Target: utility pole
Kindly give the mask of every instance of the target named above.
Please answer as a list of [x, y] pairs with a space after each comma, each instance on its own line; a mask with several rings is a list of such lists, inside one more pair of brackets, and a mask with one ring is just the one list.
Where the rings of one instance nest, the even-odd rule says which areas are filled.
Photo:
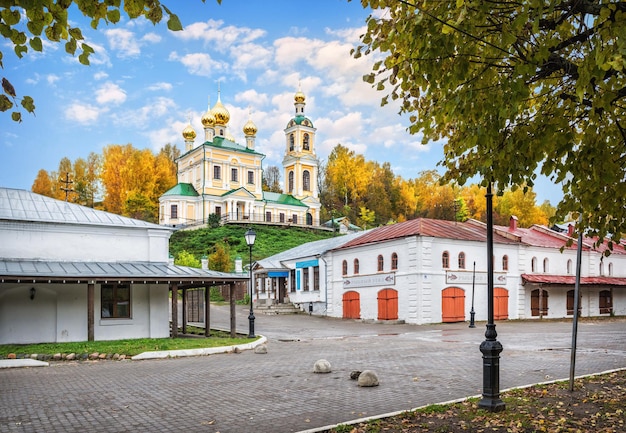
[[68, 196], [70, 192], [76, 192], [71, 188], [68, 186], [74, 182], [69, 178], [69, 173], [66, 172], [65, 180], [61, 179], [60, 182], [64, 184], [65, 184], [65, 186], [60, 188], [61, 190], [65, 192], [65, 200], [67, 203], [68, 199]]

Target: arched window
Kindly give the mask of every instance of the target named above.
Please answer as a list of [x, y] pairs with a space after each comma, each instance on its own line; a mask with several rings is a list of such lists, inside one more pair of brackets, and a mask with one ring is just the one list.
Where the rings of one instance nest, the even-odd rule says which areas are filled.
[[342, 265], [342, 275], [347, 275], [348, 271], [348, 265], [346, 260], [343, 260]]
[[303, 139], [303, 149], [306, 150], [310, 150], [309, 138], [309, 134], [307, 133], [305, 133]]
[[294, 150], [295, 142], [294, 134], [292, 133], [289, 138], [289, 150], [292, 151]]
[[378, 272], [382, 272], [384, 269], [384, 259], [382, 255], [378, 255], [378, 269], [377, 267]]
[[396, 252], [392, 253], [391, 262], [391, 269], [393, 270], [397, 270], [398, 266], [398, 257], [396, 253], [394, 253]]
[[503, 271], [507, 271], [508, 269], [508, 256], [506, 255], [505, 254], [502, 258], [502, 269]]
[[600, 276], [604, 276], [604, 263], [602, 262], [600, 262], [599, 267], [599, 274]]
[[304, 170], [303, 173], [303, 189], [306, 191], [310, 191], [310, 173], [308, 170]]
[[570, 258], [567, 262], [567, 266], [566, 271], [567, 269], [567, 274], [572, 274], [572, 261]]
[[294, 172], [292, 171], [290, 171], [288, 175], [288, 192], [291, 193], [293, 192], [294, 186]]
[[359, 274], [359, 261], [358, 259], [354, 259], [354, 273], [355, 275]]
[[612, 276], [613, 274], [613, 263], [609, 263], [608, 266], [608, 272], [609, 276]]
[[459, 269], [465, 269], [465, 256], [464, 252], [460, 252], [458, 256], [458, 265]]
[[549, 263], [548, 258], [544, 258], [543, 263], [543, 273], [548, 273], [549, 271]]
[[531, 261], [531, 272], [537, 272], [537, 258], [535, 257], [533, 257]]
[[448, 269], [449, 267], [449, 253], [446, 251], [445, 250], [442, 254], [442, 266], [444, 269]]

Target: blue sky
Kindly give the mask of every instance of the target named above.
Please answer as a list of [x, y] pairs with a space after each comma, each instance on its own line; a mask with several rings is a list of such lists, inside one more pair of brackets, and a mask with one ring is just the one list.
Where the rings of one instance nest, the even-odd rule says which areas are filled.
[[[110, 144], [131, 144], [138, 148], [148, 147], [156, 151], [169, 142], [185, 149], [181, 133], [190, 120], [200, 139], [203, 135], [200, 117], [217, 100], [218, 82], [221, 90], [221, 100], [231, 114], [229, 131], [239, 143], [245, 143], [242, 127], [250, 117], [258, 128], [256, 150], [266, 155], [264, 166], [281, 166], [285, 140], [283, 130], [294, 113], [293, 97], [299, 86], [306, 96], [306, 113], [317, 129], [316, 150], [319, 157], [325, 160], [334, 146], [340, 143], [371, 160], [390, 163], [395, 174], [408, 179], [417, 177], [420, 171], [434, 169], [443, 156], [441, 143], [420, 144], [421, 137], [407, 134], [408, 116], [400, 116], [396, 105], [380, 107], [381, 94], [362, 81], [362, 76], [370, 71], [375, 57], [369, 56], [356, 60], [350, 56], [350, 49], [358, 44], [369, 12], [356, 0], [318, 0], [314, 2], [287, 0], [224, 0], [220, 6], [214, 0], [165, 2], [180, 18], [185, 28], [183, 32], [169, 32], [164, 22], [156, 26], [144, 20], [124, 20], [116, 25], [101, 24], [95, 31], [75, 9], [69, 19], [81, 27], [86, 40], [97, 52], [90, 57], [91, 66], [84, 66], [64, 51], [63, 45], [46, 43], [43, 53], [30, 53], [20, 60], [13, 54], [12, 47], [3, 41], [4, 69], [0, 73], [11, 81], [19, 94], [33, 96], [37, 108], [35, 116], [23, 113], [24, 121], [16, 125], [6, 114], [0, 114], [0, 186], [30, 189], [39, 169], [55, 171], [61, 158], [84, 158]], [[541, 178], [535, 188], [539, 204], [547, 198], [555, 206], [561, 196], [560, 188]]]

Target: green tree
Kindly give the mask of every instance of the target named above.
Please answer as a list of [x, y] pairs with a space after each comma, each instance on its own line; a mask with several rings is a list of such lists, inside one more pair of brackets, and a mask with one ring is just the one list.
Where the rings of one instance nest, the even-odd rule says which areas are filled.
[[400, 101], [400, 112], [410, 114], [410, 133], [423, 133], [423, 142], [445, 139], [443, 165], [447, 170], [445, 177], [463, 185], [470, 177], [481, 176], [484, 187], [491, 181], [501, 192], [514, 185], [532, 187], [538, 171], [561, 184], [564, 196], [557, 207], [555, 218], [561, 219], [571, 212], [582, 214], [582, 226], [591, 235], [603, 236], [626, 232], [626, 117], [626, 58], [623, 47], [626, 36], [626, 3], [618, 2], [528, 0], [523, 2], [418, 1], [362, 0], [361, 4], [383, 12], [370, 15], [361, 45], [353, 51], [355, 57], [374, 52], [382, 52], [386, 57], [374, 64], [373, 71], [363, 78], [387, 94], [381, 99], [384, 105], [391, 99]]
[[[168, 30], [179, 31], [183, 28], [178, 17], [158, 0], [125, 0], [122, 7], [120, 0], [58, 0], [52, 1], [12, 0], [0, 2], [0, 33], [17, 56], [21, 58], [29, 51], [42, 52], [47, 43], [64, 43], [64, 50], [71, 55], [78, 55], [79, 62], [84, 65], [89, 65], [89, 57], [95, 50], [86, 43], [81, 28], [74, 26], [69, 14], [71, 5], [75, 5], [84, 16], [91, 18], [91, 27], [96, 29], [102, 20], [107, 24], [117, 24], [122, 18], [122, 12], [131, 20], [143, 17], [154, 24], [160, 23], [166, 14]], [[18, 97], [21, 108], [33, 114], [35, 107], [33, 99], [28, 96], [19, 97], [13, 86], [7, 78], [2, 77], [2, 92], [0, 96], [0, 111], [4, 112], [13, 108], [12, 117], [14, 121], [21, 122], [21, 112], [18, 106]], [[0, 67], [4, 67], [2, 61], [4, 52], [0, 51]], [[217, 0], [219, 5], [222, 0]]]
[[194, 255], [189, 252], [185, 250], [181, 250], [175, 259], [174, 264], [177, 265], [197, 268], [201, 268], [201, 261], [194, 256]]

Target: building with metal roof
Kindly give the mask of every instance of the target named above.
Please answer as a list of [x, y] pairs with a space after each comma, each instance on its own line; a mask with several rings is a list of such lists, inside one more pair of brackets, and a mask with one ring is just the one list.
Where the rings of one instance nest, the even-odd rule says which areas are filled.
[[[370, 230], [350, 238], [346, 237], [336, 244], [307, 244], [259, 262], [255, 272], [265, 271], [267, 275], [284, 275], [289, 301], [297, 300], [305, 310], [307, 301], [313, 304], [312, 313], [349, 319], [395, 321], [419, 324], [465, 321], [475, 310], [476, 320], [487, 320], [487, 265], [486, 248], [487, 228], [485, 224], [474, 220], [459, 222], [420, 218]], [[518, 227], [516, 218], [512, 216], [509, 226], [495, 226], [493, 236], [494, 314], [495, 320], [572, 317], [573, 310], [576, 251], [576, 239], [542, 226]], [[606, 243], [596, 246], [593, 239], [584, 239], [582, 247], [581, 290], [580, 314], [585, 317], [626, 315], [626, 251], [622, 242], [614, 244], [611, 255], [605, 257]], [[261, 288], [259, 296], [272, 298], [274, 291], [264, 295]]]
[[[169, 260], [168, 248], [171, 228], [125, 217], [46, 197], [23, 190], [0, 188], [0, 344], [169, 337], [170, 333], [169, 292], [173, 292], [175, 300], [178, 289], [216, 285], [230, 285], [247, 279], [239, 275], [173, 265]], [[173, 332], [177, 332], [177, 314], [172, 314]], [[173, 313], [177, 311], [177, 302], [172, 302]]]
[[220, 100], [219, 93], [217, 103], [202, 116], [201, 120], [204, 131], [204, 140], [200, 145], [195, 145], [196, 133], [190, 123], [182, 132], [185, 143], [185, 152], [177, 160], [177, 170], [178, 184], [163, 194], [159, 200], [159, 224], [176, 227], [197, 227], [207, 223], [209, 216], [217, 215], [223, 223], [234, 222], [250, 222], [279, 225], [320, 226], [319, 213], [321, 207], [317, 183], [319, 168], [315, 148], [315, 129], [312, 122], [304, 115], [305, 97], [300, 90], [294, 96], [295, 114], [284, 129], [285, 139], [285, 149], [283, 161], [284, 188], [282, 193], [262, 191], [263, 171], [262, 162], [265, 156], [255, 150], [257, 128], [250, 119], [244, 126], [245, 145], [239, 144], [228, 130], [230, 115]]

